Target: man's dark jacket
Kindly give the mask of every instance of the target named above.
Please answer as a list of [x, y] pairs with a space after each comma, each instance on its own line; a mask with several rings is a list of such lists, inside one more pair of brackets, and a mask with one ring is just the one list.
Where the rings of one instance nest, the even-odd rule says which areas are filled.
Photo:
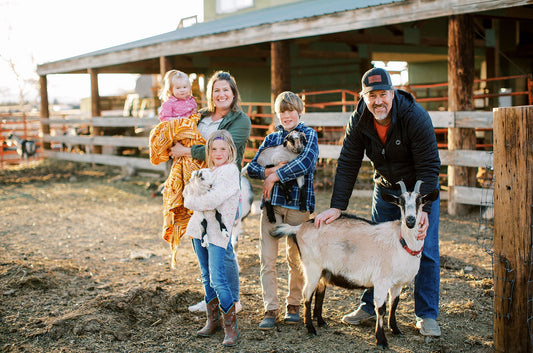
[[[346, 210], [365, 153], [372, 162], [374, 169], [374, 180], [378, 185], [391, 189], [398, 189], [398, 181], [403, 180], [408, 190], [412, 190], [417, 180], [422, 180], [421, 193], [426, 194], [436, 188], [441, 165], [439, 156], [434, 128], [429, 115], [426, 110], [416, 103], [412, 95], [402, 90], [396, 90], [391, 112], [392, 118], [385, 145], [381, 143], [373, 124], [373, 115], [368, 109], [363, 99], [360, 100], [348, 123], [342, 149], [338, 161], [333, 192], [331, 200], [331, 207]], [[431, 204], [427, 204], [423, 210], [429, 213]]]

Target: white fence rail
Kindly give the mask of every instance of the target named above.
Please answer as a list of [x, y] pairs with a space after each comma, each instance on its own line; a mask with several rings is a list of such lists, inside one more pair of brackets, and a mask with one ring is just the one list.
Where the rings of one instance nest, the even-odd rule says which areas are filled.
[[[155, 166], [151, 164], [147, 158], [143, 158], [89, 153], [84, 154], [50, 151], [46, 151], [44, 156], [79, 162], [84, 162], [131, 167], [162, 172], [166, 169], [163, 164]], [[94, 145], [119, 147], [148, 148], [148, 137], [110, 136], [103, 136], [43, 135], [43, 141], [53, 143], [76, 144], [88, 146], [87, 151]], [[49, 124], [52, 130], [56, 125], [71, 126], [87, 125], [97, 127], [132, 127], [150, 129], [158, 123], [157, 118], [107, 117], [94, 117], [85, 119], [76, 118], [54, 119], [42, 119], [42, 124]], [[493, 112], [448, 112], [432, 111], [429, 112], [435, 128], [492, 128], [493, 122]], [[492, 167], [492, 153], [487, 151], [465, 150], [446, 150], [440, 149], [439, 153], [443, 165], [471, 167]], [[347, 125], [351, 113], [307, 113], [302, 116], [302, 120], [309, 126], [336, 127]], [[470, 187], [455, 187], [456, 199], [458, 203], [478, 205], [482, 204], [482, 199], [492, 198], [492, 190]], [[341, 149], [341, 145], [319, 145], [319, 158], [337, 159]], [[446, 192], [442, 198], [447, 198]]]

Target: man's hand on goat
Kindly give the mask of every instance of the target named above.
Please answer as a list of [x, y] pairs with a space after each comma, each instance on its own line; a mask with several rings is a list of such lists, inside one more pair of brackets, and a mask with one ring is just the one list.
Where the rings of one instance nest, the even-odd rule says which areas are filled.
[[186, 156], [190, 157], [191, 153], [190, 148], [183, 146], [181, 143], [177, 142], [176, 143], [172, 148], [171, 146], [169, 153], [170, 157], [174, 158], [174, 159], [179, 157]]
[[322, 212], [318, 215], [315, 217], [314, 224], [316, 228], [319, 228], [323, 223], [328, 224], [339, 218], [341, 214], [341, 210], [336, 208], [331, 208], [327, 210]]
[[270, 200], [271, 192], [275, 182], [279, 181], [279, 178], [276, 173], [272, 173], [264, 180], [263, 189], [263, 196], [265, 200]]
[[422, 211], [420, 217], [418, 233], [417, 240], [421, 240], [425, 239], [429, 225], [428, 215], [427, 212]]

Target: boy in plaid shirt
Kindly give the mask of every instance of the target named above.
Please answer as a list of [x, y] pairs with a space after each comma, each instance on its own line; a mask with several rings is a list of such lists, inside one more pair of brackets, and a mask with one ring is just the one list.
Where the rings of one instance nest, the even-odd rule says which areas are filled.
[[[263, 201], [270, 199], [276, 218], [276, 223], [270, 223], [263, 206], [261, 216], [260, 244], [261, 284], [265, 313], [264, 318], [259, 325], [259, 329], [266, 330], [274, 328], [280, 305], [277, 291], [277, 283], [276, 260], [278, 252], [278, 240], [270, 235], [270, 231], [282, 223], [297, 225], [307, 221], [315, 206], [315, 195], [313, 185], [313, 178], [319, 153], [317, 134], [315, 130], [304, 125], [300, 120], [300, 116], [303, 111], [304, 105], [300, 98], [292, 92], [287, 91], [278, 95], [275, 102], [275, 111], [281, 124], [277, 127], [277, 131], [266, 136], [256, 155], [247, 168], [248, 175], [252, 178], [264, 179], [263, 194]], [[285, 323], [294, 324], [300, 321], [299, 313], [304, 281], [299, 262], [299, 255], [297, 246], [292, 238], [285, 238], [286, 243], [289, 278], [289, 291], [286, 298], [286, 311], [284, 319]], [[285, 137], [292, 130], [302, 131], [305, 135], [307, 140], [304, 150], [291, 162], [282, 162], [273, 167], [262, 167], [257, 162], [258, 155], [266, 148], [282, 144]], [[279, 182], [285, 183], [293, 180], [300, 176], [305, 176], [305, 186], [300, 191], [295, 181], [290, 192], [290, 198], [286, 198]], [[305, 192], [305, 210], [300, 210], [300, 192]]]

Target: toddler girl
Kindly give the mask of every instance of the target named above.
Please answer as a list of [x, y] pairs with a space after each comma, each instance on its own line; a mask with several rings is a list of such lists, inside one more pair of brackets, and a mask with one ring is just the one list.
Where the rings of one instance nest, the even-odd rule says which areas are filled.
[[191, 84], [187, 75], [183, 72], [176, 70], [170, 70], [165, 74], [164, 81], [164, 87], [160, 98], [163, 102], [160, 110], [159, 117], [160, 121], [163, 122], [172, 119], [186, 118], [197, 112], [197, 105], [195, 99], [192, 95], [191, 88]]
[[[177, 70], [169, 70], [164, 77], [164, 88], [160, 98], [164, 101], [160, 113], [160, 123], [150, 131], [150, 162], [156, 165], [169, 160], [169, 149], [178, 142], [187, 147], [200, 144], [205, 144], [205, 140], [196, 127], [201, 115], [196, 111], [196, 103], [191, 93], [189, 77], [184, 73]], [[177, 263], [177, 246], [186, 229], [191, 213], [183, 205], [183, 189], [185, 184], [190, 178], [193, 171], [206, 167], [205, 162], [186, 156], [182, 156], [174, 159], [167, 179], [164, 185], [163, 195], [164, 211], [164, 222], [162, 236], [170, 245], [172, 254], [171, 265], [174, 269]]]

